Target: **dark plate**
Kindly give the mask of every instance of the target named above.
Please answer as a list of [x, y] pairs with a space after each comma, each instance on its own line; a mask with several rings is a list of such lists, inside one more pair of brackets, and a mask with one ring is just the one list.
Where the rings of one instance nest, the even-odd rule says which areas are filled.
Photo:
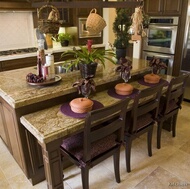
[[45, 80], [44, 82], [38, 83], [32, 83], [28, 82], [29, 85], [40, 86], [51, 85], [58, 82], [62, 79], [61, 76], [57, 75], [56, 75], [54, 79], [48, 80], [47, 81]]

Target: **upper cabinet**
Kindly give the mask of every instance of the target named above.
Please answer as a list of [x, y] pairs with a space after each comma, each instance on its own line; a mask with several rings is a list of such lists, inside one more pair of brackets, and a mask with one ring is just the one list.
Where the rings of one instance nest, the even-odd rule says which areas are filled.
[[[60, 19], [62, 22], [62, 26], [66, 26], [65, 27], [69, 26], [73, 26], [73, 9], [69, 8], [62, 8], [56, 7], [59, 11], [60, 15]], [[52, 2], [65, 2], [69, 0], [67, 0], [52, 0]]]
[[[79, 17], [87, 17], [92, 9], [95, 8], [97, 9], [97, 13], [100, 15], [102, 15], [102, 10], [104, 9], [100, 8], [92, 7], [94, 8], [90, 7], [88, 8], [77, 8], [76, 11], [76, 16]], [[88, 1], [89, 4], [89, 1], [93, 2], [94, 1], [101, 1], [103, 0], [85, 0]], [[81, 1], [79, 0], [78, 0], [76, 1]]]
[[14, 10], [12, 11], [21, 10], [33, 10], [32, 6], [31, 8], [31, 3], [29, 1], [25, 0], [20, 0], [14, 1], [16, 0], [3, 0], [1, 1], [0, 2], [0, 10]]
[[182, 1], [184, 0], [145, 0], [145, 11], [148, 15], [152, 15], [154, 16], [158, 15], [171, 16], [169, 15], [175, 16], [179, 16], [181, 13], [182, 5]]

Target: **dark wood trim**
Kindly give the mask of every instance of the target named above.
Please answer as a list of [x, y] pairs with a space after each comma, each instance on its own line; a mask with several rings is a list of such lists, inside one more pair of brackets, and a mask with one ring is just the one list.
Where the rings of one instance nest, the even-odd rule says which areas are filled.
[[[122, 7], [130, 8], [134, 8], [139, 5], [140, 5], [140, 2], [135, 1], [137, 0], [130, 1], [132, 0], [128, 0], [124, 1], [119, 1], [121, 2], [115, 1], [117, 2], [109, 1], [76, 1], [58, 2], [52, 2], [50, 3], [56, 7], [61, 8], [124, 8]], [[47, 2], [33, 2], [31, 6], [37, 8], [43, 6], [47, 4]]]
[[29, 10], [34, 10], [36, 9], [32, 8], [31, 3], [27, 2], [13, 2], [1, 1], [0, 4], [0, 9], [7, 10], [5, 9], [12, 10], [26, 10], [24, 11]]

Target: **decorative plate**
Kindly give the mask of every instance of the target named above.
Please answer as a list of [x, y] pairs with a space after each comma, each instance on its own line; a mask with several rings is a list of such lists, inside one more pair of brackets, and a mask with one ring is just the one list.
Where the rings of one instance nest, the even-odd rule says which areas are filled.
[[34, 83], [28, 82], [29, 85], [40, 86], [51, 85], [60, 81], [61, 81], [62, 78], [60, 77], [62, 76], [56, 75], [55, 78], [54, 78], [50, 80], [46, 80], [43, 82], [38, 83]]

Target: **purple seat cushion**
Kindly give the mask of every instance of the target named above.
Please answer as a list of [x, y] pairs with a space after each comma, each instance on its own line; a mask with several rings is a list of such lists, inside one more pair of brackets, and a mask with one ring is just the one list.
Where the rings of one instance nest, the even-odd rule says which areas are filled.
[[154, 121], [152, 118], [151, 114], [149, 113], [146, 114], [138, 117], [137, 122], [137, 128], [136, 126], [137, 131], [140, 130], [140, 129], [145, 127]]
[[[83, 159], [83, 133], [80, 133], [63, 140], [61, 147], [76, 157], [79, 161]], [[91, 153], [91, 157], [93, 158], [113, 147], [117, 144], [119, 144], [115, 141], [116, 139], [116, 135], [112, 134], [92, 144]]]

